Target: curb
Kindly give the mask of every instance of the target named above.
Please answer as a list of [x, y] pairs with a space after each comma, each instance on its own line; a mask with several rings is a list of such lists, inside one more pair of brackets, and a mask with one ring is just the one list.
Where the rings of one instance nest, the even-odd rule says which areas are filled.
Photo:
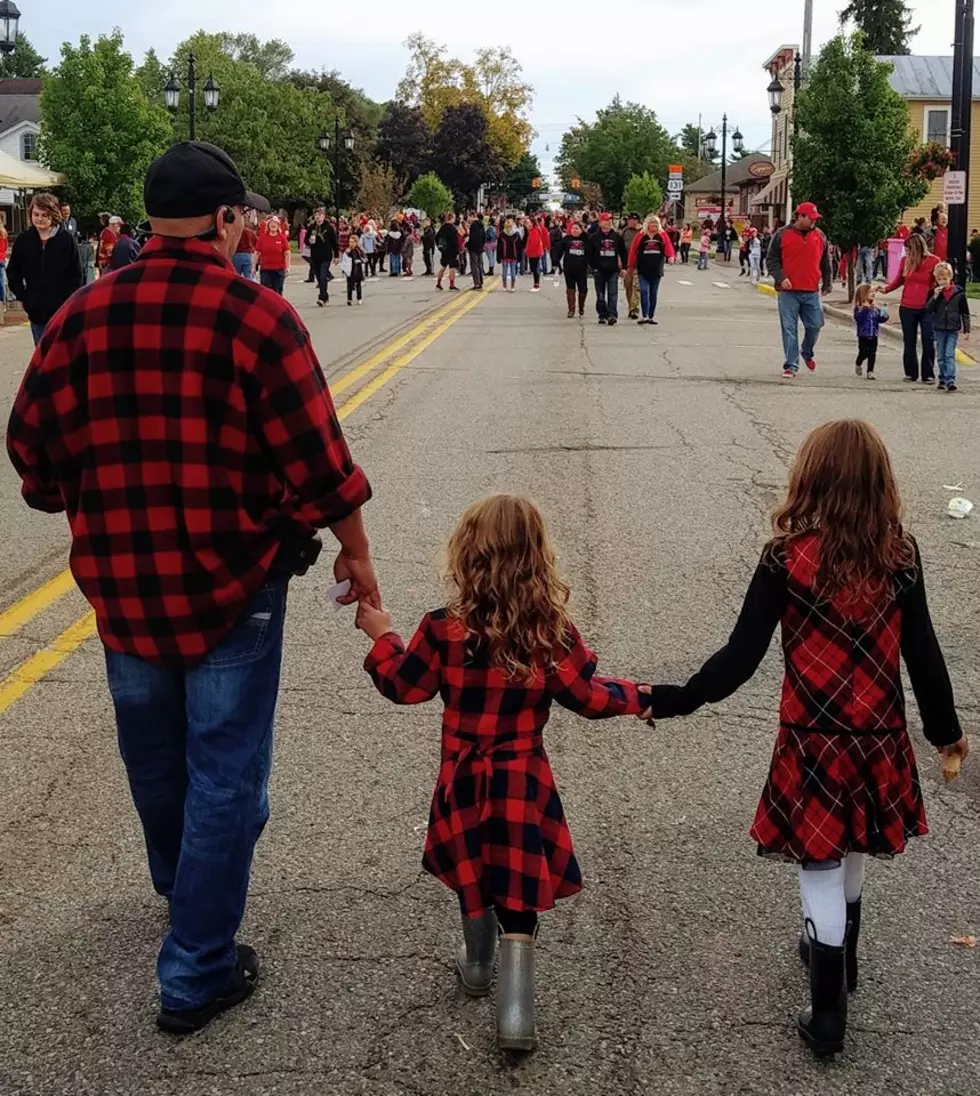
[[[833, 305], [823, 304], [823, 310], [826, 315], [847, 323], [853, 322], [853, 316], [849, 310]], [[958, 347], [955, 355], [958, 364], [966, 366], [973, 366], [980, 365], [980, 361]], [[900, 330], [886, 323], [881, 326], [880, 333], [892, 340], [900, 343], [904, 340]], [[777, 294], [773, 287], [759, 283], [755, 288], [764, 295], [775, 298]]]

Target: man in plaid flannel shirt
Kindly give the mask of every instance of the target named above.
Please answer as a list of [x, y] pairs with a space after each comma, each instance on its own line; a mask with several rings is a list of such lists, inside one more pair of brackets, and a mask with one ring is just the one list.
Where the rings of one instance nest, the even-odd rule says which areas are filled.
[[307, 568], [318, 528], [329, 527], [341, 545], [334, 574], [353, 583], [346, 600], [380, 601], [360, 509], [371, 495], [367, 479], [351, 458], [305, 326], [281, 296], [237, 275], [232, 264], [248, 208], [269, 212], [267, 200], [247, 192], [233, 161], [212, 145], [183, 141], [149, 167], [144, 200], [154, 234], [137, 261], [75, 293], [51, 320], [29, 367], [11, 416], [6, 442], [29, 506], [48, 512], [66, 511], [73, 536], [71, 572], [95, 610], [117, 721], [120, 747], [144, 832], [154, 888], [170, 902], [171, 928], [160, 952], [161, 1028], [180, 1034], [199, 1030], [221, 1010], [247, 998], [258, 978], [258, 957], [234, 939], [244, 912], [253, 849], [269, 814], [267, 795], [288, 578]]

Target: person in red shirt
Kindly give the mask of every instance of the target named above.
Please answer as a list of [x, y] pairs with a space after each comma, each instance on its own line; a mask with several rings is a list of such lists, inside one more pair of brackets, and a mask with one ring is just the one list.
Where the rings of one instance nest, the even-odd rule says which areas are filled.
[[541, 261], [543, 256], [550, 247], [550, 238], [545, 229], [530, 217], [526, 217], [524, 224], [525, 230], [524, 253], [529, 263], [533, 279], [532, 292], [540, 291]]
[[920, 376], [918, 341], [920, 329], [922, 342], [921, 379], [924, 384], [935, 384], [935, 341], [933, 316], [926, 307], [936, 287], [935, 269], [941, 260], [929, 253], [925, 237], [914, 232], [905, 241], [905, 258], [895, 279], [881, 291], [886, 294], [902, 287], [899, 311], [904, 341], [903, 365], [905, 374], [904, 381], [910, 383], [918, 381]]
[[236, 270], [241, 276], [251, 280], [254, 274], [255, 254], [258, 244], [258, 234], [247, 222], [242, 231], [241, 237], [233, 257], [233, 264]]
[[282, 230], [279, 218], [272, 215], [265, 223], [265, 231], [258, 235], [256, 248], [259, 264], [261, 284], [282, 295], [284, 291], [285, 280], [290, 268], [291, 251], [288, 235]]
[[820, 296], [830, 293], [832, 282], [832, 270], [827, 239], [815, 224], [822, 217], [813, 202], [802, 202], [796, 209], [794, 223], [777, 231], [772, 238], [767, 254], [767, 265], [775, 283], [784, 352], [783, 378], [792, 379], [797, 375], [801, 350], [798, 329], [801, 320], [804, 327], [802, 355], [807, 368], [812, 372], [816, 369], [815, 347], [824, 318]]
[[317, 558], [317, 530], [328, 527], [341, 544], [333, 574], [353, 585], [341, 601], [381, 603], [360, 509], [372, 494], [365, 474], [352, 460], [308, 332], [292, 307], [273, 291], [238, 277], [232, 263], [248, 209], [270, 211], [267, 199], [247, 191], [231, 158], [211, 144], [179, 141], [149, 166], [143, 197], [153, 233], [137, 263], [82, 288], [54, 315], [29, 367], [11, 413], [5, 445], [33, 509], [66, 513], [72, 534], [71, 569], [79, 588], [94, 610], [115, 709], [119, 744], [144, 832], [153, 886], [169, 903], [169, 929], [157, 961], [162, 1001], [157, 1026], [174, 1034], [190, 1034], [251, 994], [259, 977], [256, 953], [235, 941], [245, 908], [253, 850], [269, 814], [268, 788], [288, 584]]
[[100, 274], [107, 272], [110, 266], [112, 255], [114, 249], [122, 228], [122, 221], [121, 217], [103, 214], [100, 218], [103, 226], [99, 238], [98, 265]]
[[937, 219], [937, 224], [927, 236], [931, 252], [942, 262], [948, 261], [948, 238], [949, 234], [948, 223], [948, 215], [944, 212], [939, 212]]

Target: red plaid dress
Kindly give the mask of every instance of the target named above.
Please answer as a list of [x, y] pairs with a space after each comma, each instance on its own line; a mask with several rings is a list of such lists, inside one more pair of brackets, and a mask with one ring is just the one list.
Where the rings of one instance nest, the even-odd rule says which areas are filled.
[[591, 719], [640, 713], [638, 690], [633, 682], [596, 676], [597, 659], [573, 627], [566, 648], [556, 652], [554, 669], [538, 672], [530, 682], [515, 680], [490, 663], [486, 645], [443, 609], [426, 615], [408, 646], [394, 632], [378, 639], [364, 664], [381, 694], [398, 704], [422, 703], [440, 694], [444, 704], [441, 765], [433, 798], [422, 866], [458, 893], [465, 915], [477, 916], [492, 903], [516, 911], [543, 911], [582, 889], [582, 879], [543, 740], [552, 701]]
[[895, 575], [891, 594], [866, 605], [854, 605], [839, 597], [828, 604], [812, 591], [819, 560], [819, 537], [811, 534], [764, 553], [730, 643], [682, 688], [654, 688], [654, 716], [687, 714], [705, 702], [730, 695], [755, 672], [780, 621], [786, 670], [780, 712], [780, 726], [768, 777], [750, 832], [761, 853], [801, 862], [835, 860], [854, 852], [888, 857], [903, 851], [908, 838], [928, 832], [913, 749], [907, 733], [900, 660], [904, 656], [928, 738], [937, 747], [957, 741], [961, 735], [949, 679], [928, 613], [918, 550], [915, 569]]

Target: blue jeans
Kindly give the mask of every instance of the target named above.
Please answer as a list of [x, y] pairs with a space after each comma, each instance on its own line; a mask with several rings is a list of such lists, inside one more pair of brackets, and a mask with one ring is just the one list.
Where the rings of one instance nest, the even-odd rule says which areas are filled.
[[501, 261], [501, 271], [503, 284], [506, 288], [509, 279], [511, 287], [515, 284], [517, 274], [518, 260], [505, 259]]
[[401, 274], [402, 268], [402, 257], [400, 253], [389, 253], [389, 276], [397, 276]]
[[706, 252], [698, 252], [698, 259], [697, 270], [709, 270], [709, 263], [710, 253]]
[[246, 251], [233, 254], [233, 264], [236, 271], [239, 275], [251, 281], [253, 269], [253, 253]]
[[34, 345], [37, 346], [41, 339], [46, 328], [46, 324], [36, 324], [31, 321], [30, 326]]
[[662, 279], [658, 277], [648, 279], [641, 274], [639, 278], [641, 305], [641, 313], [644, 318], [653, 319], [656, 311], [660, 286]]
[[266, 287], [272, 289], [279, 294], [282, 295], [284, 291], [285, 279], [285, 270], [267, 270], [263, 268], [260, 273], [261, 284]]
[[912, 380], [919, 380], [918, 338], [920, 327], [922, 344], [921, 375], [923, 380], [933, 380], [936, 352], [936, 348], [933, 313], [920, 309], [912, 309], [900, 305], [899, 312], [904, 344], [903, 365], [906, 377]]
[[819, 292], [791, 291], [780, 291], [777, 295], [778, 307], [784, 351], [785, 368], [798, 372], [800, 353], [798, 326], [801, 320], [804, 326], [804, 335], [802, 353], [804, 359], [812, 359], [820, 330], [825, 322]]
[[159, 952], [158, 970], [163, 1008], [196, 1009], [224, 991], [234, 973], [237, 959], [235, 941], [245, 908], [253, 850], [269, 815], [267, 787], [272, 757], [274, 716], [279, 683], [288, 576], [272, 572], [229, 635], [194, 668], [156, 665], [131, 656], [106, 650], [107, 676], [116, 714], [118, 741], [136, 808], [142, 823], [154, 889], [170, 900], [170, 931]]
[[596, 310], [599, 318], [618, 319], [618, 300], [619, 276], [618, 271], [611, 272], [595, 271], [594, 276], [594, 284], [596, 296]]
[[858, 251], [855, 275], [855, 279], [858, 284], [866, 283], [871, 284], [874, 280], [874, 272], [875, 266], [874, 249], [867, 247], [861, 247]]
[[956, 384], [956, 353], [959, 331], [936, 331], [935, 335], [939, 382], [947, 384]]

